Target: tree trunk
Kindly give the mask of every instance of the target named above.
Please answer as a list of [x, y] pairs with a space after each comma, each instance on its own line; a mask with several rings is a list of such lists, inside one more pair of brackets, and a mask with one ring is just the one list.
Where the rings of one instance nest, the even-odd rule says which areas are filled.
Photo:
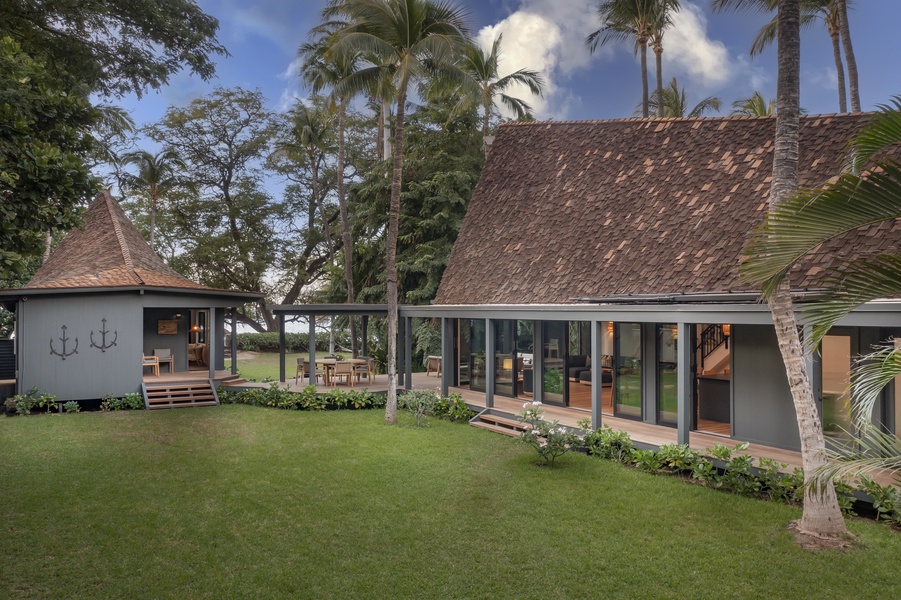
[[642, 87], [642, 113], [644, 118], [649, 118], [649, 92], [647, 66], [647, 39], [644, 37], [639, 38]]
[[656, 62], [656, 83], [657, 105], [657, 116], [661, 118], [665, 116], [665, 108], [663, 100], [662, 66], [662, 58], [663, 48], [661, 43], [654, 43], [654, 50]]
[[483, 107], [485, 112], [483, 118], [482, 133], [484, 154], [487, 160], [489, 149], [489, 145], [487, 139], [489, 130], [490, 120], [490, 110], [491, 112], [490, 100], [485, 103]]
[[858, 73], [855, 56], [851, 40], [846, 0], [837, 0], [841, 32], [841, 38], [844, 48], [847, 65], [851, 106], [851, 111], [855, 113], [861, 112], [861, 106], [859, 94], [858, 79]]
[[150, 213], [150, 220], [149, 243], [152, 250], [155, 251], [155, 230], [157, 214], [157, 199], [155, 194], [151, 193], [150, 202], [151, 200]]
[[839, 103], [839, 113], [847, 113], [847, 103], [845, 78], [843, 64], [841, 56], [840, 33], [830, 26], [829, 32], [833, 47], [834, 60], [836, 65]]
[[[778, 62], [777, 111], [770, 204], [771, 210], [796, 191], [799, 158], [800, 32], [799, 0], [779, 0], [778, 27]], [[779, 347], [785, 366], [798, 423], [805, 481], [809, 481], [817, 467], [826, 463], [825, 442], [804, 359], [804, 353], [795, 319], [790, 291], [790, 282], [786, 277], [769, 300]], [[805, 488], [803, 512], [797, 528], [803, 533], [818, 536], [834, 536], [846, 533], [845, 525], [838, 504], [834, 488], [831, 483], [823, 490], [810, 487]]]
[[384, 145], [383, 138], [385, 130], [385, 109], [384, 111], [385, 102], [380, 100], [379, 109], [377, 115], [376, 149], [378, 159], [381, 160], [385, 159], [384, 152]]
[[53, 234], [52, 230], [48, 230], [45, 234], [44, 247], [42, 262], [46, 262], [49, 257], [51, 253], [51, 250], [53, 238]]
[[388, 217], [386, 264], [386, 281], [388, 305], [387, 341], [388, 347], [387, 355], [388, 389], [385, 418], [385, 423], [392, 424], [397, 423], [397, 343], [398, 321], [398, 287], [396, 263], [396, 249], [399, 230], [400, 208], [400, 200], [402, 181], [403, 155], [404, 109], [407, 81], [401, 81], [398, 87], [395, 126], [395, 138], [393, 162], [393, 178]]
[[[342, 97], [339, 101], [338, 124], [338, 148], [336, 169], [337, 173], [337, 187], [340, 217], [342, 226], [342, 236], [344, 256], [344, 266], [345, 282], [347, 289], [347, 304], [353, 304], [355, 299], [352, 264], [353, 256], [353, 244], [349, 222], [344, 182], [345, 120], [345, 101]], [[358, 351], [355, 321], [353, 315], [349, 315], [352, 357], [357, 357]]]
[[382, 158], [386, 160], [391, 157], [390, 121], [390, 114], [388, 102], [383, 100], [382, 103], [382, 113], [380, 125], [383, 129], [382, 139], [383, 145], [382, 154]]

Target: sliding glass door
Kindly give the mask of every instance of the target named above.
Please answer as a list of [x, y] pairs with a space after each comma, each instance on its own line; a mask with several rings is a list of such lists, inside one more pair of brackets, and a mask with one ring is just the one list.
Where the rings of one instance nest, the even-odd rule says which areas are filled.
[[615, 366], [614, 389], [614, 416], [623, 416], [633, 418], [642, 418], [642, 367], [641, 363], [642, 343], [642, 327], [640, 323], [617, 323], [615, 328], [614, 359]]

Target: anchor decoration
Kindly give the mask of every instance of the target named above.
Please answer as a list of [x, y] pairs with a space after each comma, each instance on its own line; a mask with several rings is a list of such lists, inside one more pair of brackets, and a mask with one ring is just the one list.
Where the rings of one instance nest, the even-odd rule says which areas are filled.
[[68, 340], [70, 339], [67, 335], [67, 325], [61, 327], [62, 331], [62, 335], [59, 339], [62, 343], [62, 351], [58, 353], [55, 349], [53, 343], [53, 339], [50, 340], [50, 354], [60, 356], [62, 360], [64, 360], [73, 354], [77, 354], [78, 342], [78, 337], [75, 338], [75, 346], [73, 350], [67, 352], [66, 348]]
[[116, 330], [113, 333], [113, 338], [111, 343], [107, 344], [106, 341], [107, 335], [110, 331], [106, 328], [107, 318], [102, 318], [102, 327], [99, 332], [101, 336], [101, 343], [98, 345], [93, 338], [93, 331], [90, 332], [90, 339], [91, 343], [90, 346], [99, 349], [105, 353], [106, 349], [116, 346], [117, 338], [118, 334]]

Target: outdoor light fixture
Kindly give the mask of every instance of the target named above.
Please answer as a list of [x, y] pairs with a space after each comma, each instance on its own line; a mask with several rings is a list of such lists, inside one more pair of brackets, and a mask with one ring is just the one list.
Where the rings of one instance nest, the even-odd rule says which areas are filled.
[[722, 327], [723, 334], [725, 338], [725, 345], [728, 350], [729, 344], [729, 338], [731, 335], [731, 324], [724, 324], [720, 327]]
[[201, 331], [201, 327], [197, 324], [193, 324], [195, 325], [192, 325], [190, 331], [196, 333]]
[[608, 321], [607, 324], [607, 331], [612, 334], [614, 330], [614, 324], [612, 321]]

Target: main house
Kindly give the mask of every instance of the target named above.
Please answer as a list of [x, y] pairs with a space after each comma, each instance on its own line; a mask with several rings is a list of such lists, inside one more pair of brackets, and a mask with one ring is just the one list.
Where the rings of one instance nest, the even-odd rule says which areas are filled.
[[146, 375], [149, 382], [198, 380], [207, 382], [224, 377], [224, 345], [226, 312], [230, 312], [234, 332], [235, 308], [262, 298], [264, 294], [209, 288], [181, 276], [156, 255], [110, 194], [105, 191], [88, 206], [82, 228], [72, 230], [22, 289], [0, 290], [0, 304], [16, 313], [16, 393], [24, 393], [34, 387], [56, 395], [60, 401], [98, 399], [110, 394], [117, 397], [141, 391]]
[[[432, 307], [401, 307], [401, 318], [440, 318], [442, 322], [443, 389], [480, 393], [485, 407], [516, 407], [533, 398], [591, 417], [595, 428], [610, 416], [676, 429], [683, 443], [696, 431], [793, 450], [800, 446], [794, 410], [769, 311], [752, 285], [740, 280], [737, 270], [747, 238], [768, 209], [775, 119], [732, 117], [509, 124], [500, 127]], [[841, 438], [851, 429], [846, 389], [852, 356], [901, 331], [901, 302], [882, 300], [856, 310], [831, 331], [809, 365], [827, 436]], [[799, 185], [815, 187], [840, 173], [848, 143], [868, 117], [864, 115], [813, 115], [801, 117]], [[843, 259], [899, 250], [901, 223], [855, 231], [844, 240]], [[823, 247], [791, 273], [792, 288], [800, 302], [834, 263], [837, 246]], [[890, 385], [874, 418], [901, 434], [901, 391]]]

